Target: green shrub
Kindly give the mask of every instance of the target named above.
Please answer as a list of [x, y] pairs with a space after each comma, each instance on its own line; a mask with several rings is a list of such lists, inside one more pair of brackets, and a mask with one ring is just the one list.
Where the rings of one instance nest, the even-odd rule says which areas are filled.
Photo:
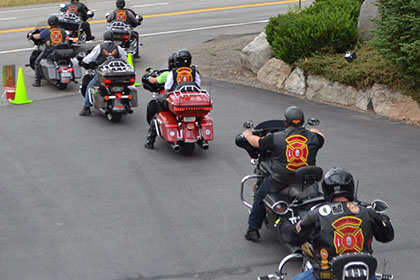
[[382, 54], [396, 65], [401, 74], [410, 79], [411, 87], [420, 87], [420, 0], [379, 0], [378, 5], [381, 16], [381, 20], [376, 21], [378, 27], [374, 32], [375, 36], [371, 42]]
[[360, 6], [359, 0], [318, 0], [314, 5], [299, 12], [292, 10], [285, 14], [281, 14], [276, 17], [271, 17], [266, 28], [267, 40], [272, 47], [274, 56], [288, 63], [292, 63], [301, 57], [308, 56], [315, 52], [324, 51], [331, 52], [343, 52], [354, 47], [357, 41], [357, 23]]

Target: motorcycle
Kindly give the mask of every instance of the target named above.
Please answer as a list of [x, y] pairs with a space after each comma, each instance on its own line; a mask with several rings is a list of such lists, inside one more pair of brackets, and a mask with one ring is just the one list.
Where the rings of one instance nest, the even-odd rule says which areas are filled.
[[[66, 5], [61, 3], [60, 8], [60, 13], [58, 17], [59, 21], [58, 25], [62, 28], [66, 30], [69, 35], [68, 44], [75, 48], [83, 45], [86, 43], [87, 35], [86, 31], [82, 29], [83, 20], [80, 16], [72, 12], [66, 11]], [[93, 18], [94, 14], [94, 11], [88, 11], [86, 15], [90, 18]]]
[[[81, 64], [87, 71], [82, 80], [79, 90], [82, 96], [85, 97], [87, 85], [92, 78], [97, 74], [99, 77], [99, 85], [95, 85], [91, 87], [88, 93], [91, 104], [101, 112], [106, 115], [109, 121], [116, 123], [120, 121], [123, 115], [133, 113], [133, 108], [138, 106], [137, 89], [133, 85], [135, 82], [135, 72], [133, 67], [120, 59], [112, 58], [113, 59], [108, 59], [99, 66], [92, 64]], [[80, 62], [86, 54], [81, 52], [77, 57]]]
[[[187, 156], [192, 155], [195, 149], [195, 144], [206, 151], [209, 147], [208, 141], [213, 140], [213, 121], [210, 115], [213, 105], [212, 101], [209, 94], [206, 90], [201, 89], [193, 82], [185, 82], [178, 85], [173, 92], [165, 93], [166, 99], [166, 104], [164, 109], [157, 113], [156, 118], [148, 117], [155, 127], [157, 135], [170, 144], [173, 150]], [[156, 98], [159, 93], [163, 90], [162, 86], [156, 85], [149, 83], [147, 77], [151, 75], [156, 76], [158, 71], [150, 71], [149, 67], [142, 79], [143, 88], [154, 93], [153, 97]]]
[[[331, 268], [331, 275], [329, 279], [336, 280], [369, 280], [374, 276], [374, 280], [391, 280], [395, 278], [392, 274], [378, 273], [377, 270], [378, 262], [374, 255], [368, 253], [358, 252], [353, 253], [346, 253], [335, 257], [330, 260], [329, 264]], [[301, 269], [303, 272], [312, 268], [311, 259], [312, 261], [313, 252], [311, 244], [307, 242], [302, 247], [302, 251], [290, 254], [283, 258], [279, 264], [277, 272], [264, 276], [258, 277], [257, 280], [286, 280], [291, 279], [295, 276], [287, 271], [291, 269], [290, 263], [296, 261], [301, 262]], [[364, 202], [356, 201], [356, 203], [364, 207], [369, 207], [380, 213], [384, 213], [389, 207], [385, 201], [379, 200], [374, 200], [370, 205]]]
[[[134, 36], [134, 28], [129, 24], [122, 21], [117, 20], [113, 20], [107, 24], [107, 30], [110, 30], [113, 34], [113, 40], [117, 43], [129, 53], [130, 53], [134, 56], [138, 56], [139, 52], [138, 46], [143, 44], [138, 42], [138, 36]], [[140, 15], [136, 15], [136, 19], [137, 19], [140, 25], [143, 19]], [[109, 14], [108, 12], [105, 17], [108, 18]]]
[[[69, 83], [72, 82], [77, 83], [76, 79], [81, 78], [81, 69], [73, 54], [73, 49], [66, 43], [56, 45], [52, 52], [40, 61], [41, 77], [42, 78], [57, 86], [58, 89], [62, 90], [66, 89]], [[45, 47], [40, 40], [33, 38], [33, 34], [36, 34], [40, 32], [39, 27], [33, 31], [27, 34], [27, 39], [34, 45], [34, 49], [29, 59], [29, 64], [25, 65], [31, 67], [34, 71], [35, 65], [35, 60], [42, 51], [42, 48]]]
[[[314, 207], [326, 201], [320, 191], [319, 183], [322, 178], [323, 172], [322, 168], [317, 166], [304, 166], [296, 170], [295, 177], [295, 182], [287, 187], [279, 191], [270, 193], [263, 200], [266, 212], [266, 216], [264, 221], [267, 228], [274, 233], [276, 237], [286, 250], [291, 253], [299, 252], [300, 248], [292, 244], [291, 239], [291, 228], [296, 224]], [[262, 153], [259, 149], [250, 145], [242, 135], [238, 135], [235, 140], [237, 146], [246, 150], [251, 158], [251, 163], [255, 165], [254, 174], [243, 177], [241, 184], [240, 198], [243, 204], [247, 207], [250, 213], [253, 204], [251, 200], [255, 191], [257, 191], [264, 179], [272, 174], [270, 152], [266, 152]], [[283, 120], [269, 120], [259, 124], [254, 128], [253, 121], [248, 121], [244, 123], [244, 128], [248, 129], [252, 129], [253, 134], [262, 137], [270, 132], [274, 133], [288, 128]], [[319, 120], [312, 118], [308, 120], [307, 125], [319, 125]], [[245, 198], [245, 190], [246, 186], [251, 187], [247, 194], [247, 198]]]

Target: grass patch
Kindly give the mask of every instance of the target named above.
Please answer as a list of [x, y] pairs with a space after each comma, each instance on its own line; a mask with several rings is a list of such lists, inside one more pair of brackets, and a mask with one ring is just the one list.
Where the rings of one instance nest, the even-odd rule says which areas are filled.
[[31, 5], [42, 4], [58, 2], [62, 2], [63, 1], [51, 0], [2, 0], [0, 3], [0, 8], [18, 6], [22, 6]]
[[357, 57], [352, 63], [346, 61], [343, 54], [328, 54], [322, 53], [316, 54], [310, 57], [300, 59], [293, 65], [302, 69], [307, 73], [323, 76], [330, 80], [335, 81], [361, 89], [364, 89], [371, 86], [375, 83], [384, 84], [402, 93], [411, 97], [418, 102], [420, 102], [420, 89], [415, 86], [415, 81], [404, 78], [399, 74], [394, 66], [377, 51], [373, 47], [366, 44], [361, 44], [355, 50]]

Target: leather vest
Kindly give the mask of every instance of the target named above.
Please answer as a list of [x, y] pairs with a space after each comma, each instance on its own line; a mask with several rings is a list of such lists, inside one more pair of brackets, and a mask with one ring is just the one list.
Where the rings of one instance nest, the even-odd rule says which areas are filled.
[[352, 252], [365, 252], [372, 253], [371, 244], [373, 233], [371, 229], [371, 223], [369, 214], [366, 208], [358, 206], [351, 202], [337, 202], [324, 205], [320, 207], [318, 212], [320, 225], [320, 231], [314, 238], [314, 270], [315, 276], [324, 279], [328, 279], [331, 275], [328, 261], [332, 259], [334, 256]]
[[46, 39], [45, 41], [50, 43], [46, 45], [49, 47], [50, 46], [55, 46], [59, 44], [64, 43], [67, 35], [64, 29], [55, 27], [49, 29], [49, 35]]
[[170, 90], [171, 91], [175, 89], [180, 83], [189, 82], [195, 82], [196, 69], [195, 68], [187, 67], [177, 67], [179, 68], [175, 68], [172, 70], [173, 78], [173, 84]]
[[119, 50], [118, 49], [118, 45], [113, 42], [105, 42], [100, 45], [100, 53], [97, 59], [97, 64], [99, 65], [103, 63], [107, 58], [111, 56], [114, 58], [120, 58]]
[[317, 134], [302, 127], [295, 128], [293, 127], [273, 134], [273, 145], [274, 147], [272, 155], [272, 169], [275, 174], [273, 175], [274, 179], [283, 183], [289, 184], [294, 181], [294, 175], [297, 169], [304, 166], [312, 166], [316, 165], [316, 156], [318, 151], [322, 145], [320, 145]]

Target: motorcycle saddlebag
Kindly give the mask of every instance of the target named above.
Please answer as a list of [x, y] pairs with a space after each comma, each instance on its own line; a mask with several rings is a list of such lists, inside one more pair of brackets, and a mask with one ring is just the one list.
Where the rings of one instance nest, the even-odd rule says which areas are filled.
[[128, 87], [129, 93], [132, 97], [132, 100], [130, 102], [130, 106], [133, 107], [138, 107], [138, 100], [137, 91], [136, 87], [132, 86], [130, 86]]
[[159, 133], [161, 137], [163, 137], [166, 141], [171, 142], [177, 142], [178, 138], [179, 130], [177, 122], [174, 116], [171, 112], [167, 111], [160, 111], [157, 116], [157, 120], [160, 125]]
[[187, 85], [178, 89], [169, 94], [168, 99], [168, 106], [169, 110], [178, 116], [185, 117], [197, 117], [205, 115], [209, 113], [212, 109], [212, 101], [207, 91], [200, 89], [196, 86], [191, 85]]
[[77, 79], [81, 78], [82, 74], [81, 73], [81, 67], [80, 67], [76, 58], [72, 58], [71, 61], [73, 68], [74, 78]]
[[208, 141], [214, 140], [213, 139], [213, 121], [209, 114], [208, 114], [204, 116], [201, 121], [201, 132], [203, 140]]
[[51, 58], [45, 58], [40, 61], [40, 66], [42, 70], [43, 75], [47, 77], [50, 80], [58, 80], [59, 78], [58, 73], [54, 64]]

